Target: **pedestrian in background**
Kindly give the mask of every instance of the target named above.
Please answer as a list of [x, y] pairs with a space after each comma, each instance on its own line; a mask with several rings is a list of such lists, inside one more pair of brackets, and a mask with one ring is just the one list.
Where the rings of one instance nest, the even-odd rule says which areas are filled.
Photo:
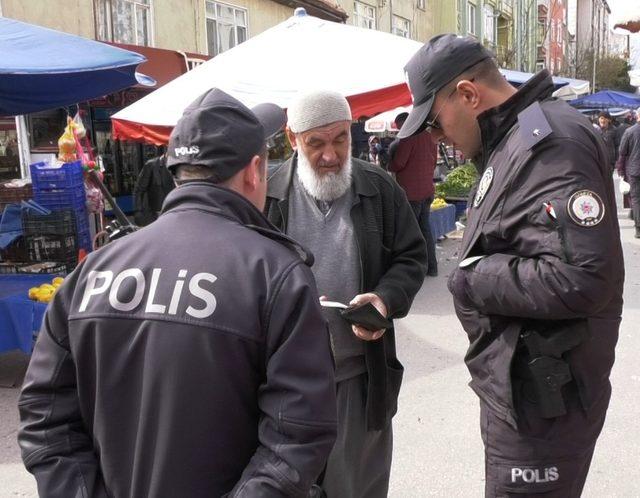
[[[427, 269], [427, 276], [438, 276], [438, 270], [435, 243], [430, 224], [430, 213], [435, 191], [433, 179], [437, 158], [437, 145], [428, 132], [421, 132], [403, 139], [397, 139], [392, 145], [393, 154], [388, 170], [396, 174], [396, 180], [404, 190], [418, 223], [426, 243], [428, 264]], [[404, 112], [398, 115], [395, 120], [396, 127], [400, 130], [409, 113]]]
[[605, 111], [598, 114], [598, 122], [607, 150], [607, 163], [610, 167], [612, 172], [615, 167], [617, 158], [619, 139], [617, 128], [613, 119], [609, 113]]
[[619, 158], [617, 164], [618, 175], [630, 184], [630, 190], [629, 195], [635, 228], [635, 238], [640, 238], [640, 108], [636, 114], [637, 123], [626, 130], [621, 141]]
[[174, 179], [166, 166], [166, 150], [160, 150], [158, 155], [145, 163], [138, 177], [134, 190], [134, 204], [135, 210], [134, 221], [137, 226], [145, 226], [156, 220], [162, 208], [163, 203], [166, 197], [175, 187]]

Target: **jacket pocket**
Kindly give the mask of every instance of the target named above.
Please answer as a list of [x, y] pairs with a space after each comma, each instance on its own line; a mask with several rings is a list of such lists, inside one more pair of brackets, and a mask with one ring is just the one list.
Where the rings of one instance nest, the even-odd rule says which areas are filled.
[[591, 318], [582, 321], [581, 326], [588, 328], [588, 338], [565, 355], [575, 381], [582, 406], [585, 411], [589, 412], [594, 406], [608, 403], [611, 392], [609, 377], [615, 358], [615, 348], [618, 338], [618, 331], [621, 319], [617, 318], [613, 319], [602, 319]]
[[404, 367], [395, 357], [391, 362], [387, 364], [386, 371], [386, 417], [387, 421], [390, 421], [397, 411], [398, 402], [398, 398], [401, 386], [404, 371]]
[[522, 325], [520, 321], [510, 321], [506, 323], [496, 323], [496, 320], [492, 320], [491, 331], [482, 333], [471, 345], [466, 355], [465, 360], [472, 377], [470, 385], [480, 398], [495, 415], [516, 428], [516, 417], [514, 408], [512, 388], [512, 362], [514, 358]]

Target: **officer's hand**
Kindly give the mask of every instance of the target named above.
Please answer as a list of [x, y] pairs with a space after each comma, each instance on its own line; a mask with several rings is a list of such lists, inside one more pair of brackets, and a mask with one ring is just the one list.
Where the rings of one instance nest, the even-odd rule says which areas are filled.
[[[349, 304], [351, 306], [362, 305], [369, 302], [380, 312], [382, 316], [387, 317], [387, 310], [386, 306], [380, 297], [373, 293], [364, 293], [366, 294], [361, 294], [354, 297]], [[362, 340], [369, 341], [374, 341], [379, 339], [383, 336], [385, 329], [375, 331], [371, 331], [358, 325], [352, 325], [353, 333]]]
[[470, 308], [474, 307], [468, 293], [469, 290], [466, 278], [466, 270], [460, 268], [456, 268], [449, 277], [448, 282], [448, 288], [457, 303], [464, 307]]

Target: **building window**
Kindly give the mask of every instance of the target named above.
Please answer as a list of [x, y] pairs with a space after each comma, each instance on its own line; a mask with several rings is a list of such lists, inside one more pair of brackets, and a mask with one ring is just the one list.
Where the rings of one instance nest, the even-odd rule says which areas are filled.
[[230, 49], [247, 40], [247, 10], [207, 0], [206, 3], [206, 26], [207, 32], [208, 54], [214, 56]]
[[7, 180], [20, 177], [20, 156], [17, 138], [16, 122], [14, 117], [0, 117], [0, 181]]
[[488, 40], [492, 45], [495, 44], [495, 18], [492, 6], [484, 5], [484, 19], [485, 23], [484, 28], [485, 33], [484, 35], [486, 40]]
[[541, 70], [545, 69], [545, 63], [540, 61], [536, 62], [536, 72], [543, 71]]
[[476, 6], [469, 2], [467, 5], [467, 24], [468, 28], [467, 30], [469, 34], [476, 35]]
[[376, 29], [376, 8], [368, 5], [359, 1], [355, 1], [354, 6], [353, 25], [363, 28], [370, 29]]
[[99, 40], [145, 46], [152, 46], [152, 37], [151, 0], [96, 0], [95, 3], [97, 36]]
[[399, 36], [406, 38], [411, 38], [411, 25], [410, 21], [404, 18], [394, 15], [393, 18], [392, 33]]
[[543, 46], [545, 41], [545, 26], [544, 22], [538, 22], [537, 37], [537, 45], [539, 46]]
[[417, 0], [417, 8], [423, 10], [427, 9], [426, 8], [426, 0]]
[[27, 120], [29, 135], [29, 146], [32, 151], [41, 152], [53, 152], [58, 150], [58, 140], [64, 129], [67, 123], [67, 113], [65, 109], [55, 109], [28, 114]]

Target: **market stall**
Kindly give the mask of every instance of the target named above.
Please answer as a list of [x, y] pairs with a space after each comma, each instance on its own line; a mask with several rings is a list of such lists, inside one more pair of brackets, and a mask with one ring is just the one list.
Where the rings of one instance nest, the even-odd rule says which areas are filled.
[[[171, 130], [186, 107], [197, 97], [212, 87], [217, 87], [232, 95], [250, 107], [263, 102], [272, 102], [286, 108], [291, 100], [300, 92], [317, 88], [332, 89], [340, 92], [349, 99], [354, 119], [412, 103], [405, 80], [404, 65], [423, 44], [387, 33], [326, 21], [306, 14], [305, 9], [297, 8], [294, 16], [212, 59], [167, 84], [112, 116], [114, 138], [145, 141], [158, 144], [166, 143]], [[384, 62], [382, 67], [366, 71], [357, 61], [363, 58], [363, 51], [376, 54], [376, 59]], [[331, 63], [318, 67], [318, 58], [323, 54], [340, 54], [331, 58]], [[278, 67], [274, 62], [282, 59], [286, 62]]]
[[614, 108], [635, 109], [640, 107], [640, 95], [626, 92], [611, 90], [604, 90], [569, 101], [570, 105], [577, 108], [586, 108], [605, 109]]
[[0, 353], [16, 349], [21, 350], [26, 353], [31, 353], [34, 334], [39, 330], [47, 305], [43, 302], [39, 302], [28, 297], [29, 289], [52, 281], [51, 275], [0, 275]]
[[[99, 169], [80, 115], [65, 117], [66, 126], [49, 132], [48, 138], [58, 154], [50, 163], [31, 164], [29, 179], [15, 178], [0, 183], [0, 352], [13, 349], [30, 352], [34, 332], [39, 328], [46, 305], [60, 283], [59, 274], [66, 274], [74, 268], [81, 257], [93, 248], [88, 219], [89, 212], [99, 213], [102, 209], [101, 198], [86, 180], [87, 171]], [[139, 54], [76, 36], [0, 17], [0, 51], [3, 55], [0, 65], [0, 115], [10, 116], [66, 106], [138, 84], [155, 85], [154, 80], [136, 72], [137, 66], [147, 60]], [[30, 134], [37, 138], [42, 129], [35, 127]], [[3, 156], [7, 155], [8, 145], [3, 143]]]
[[442, 205], [438, 204], [432, 205], [430, 216], [431, 231], [435, 240], [439, 240], [445, 237], [449, 233], [456, 229], [456, 205], [448, 204], [443, 201]]
[[0, 17], [0, 76], [0, 115], [10, 116], [50, 109], [87, 100], [138, 84], [154, 86], [155, 80], [136, 72], [136, 67], [147, 59], [136, 53], [77, 36], [6, 18]]

